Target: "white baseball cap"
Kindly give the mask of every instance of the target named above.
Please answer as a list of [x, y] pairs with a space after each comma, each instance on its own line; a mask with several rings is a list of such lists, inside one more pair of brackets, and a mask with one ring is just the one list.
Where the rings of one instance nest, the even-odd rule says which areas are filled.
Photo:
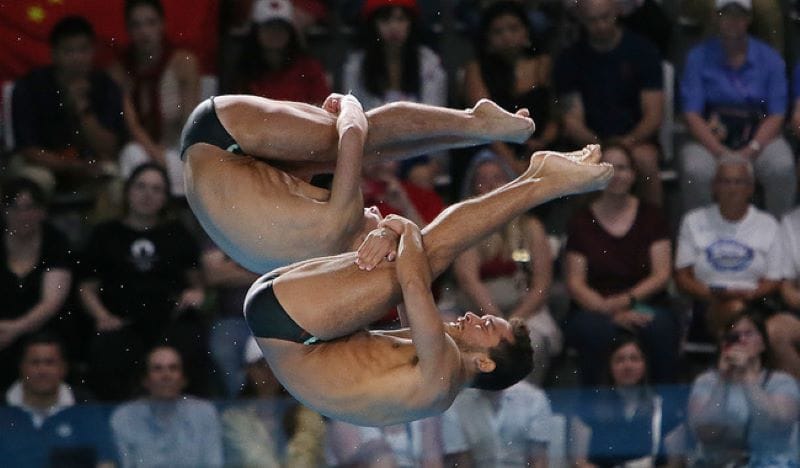
[[752, 0], [716, 0], [715, 5], [716, 3], [716, 9], [720, 10], [730, 5], [736, 5], [748, 11], [752, 11]]
[[290, 0], [256, 0], [253, 4], [251, 17], [254, 23], [259, 24], [275, 20], [281, 20], [293, 24], [293, 7]]
[[248, 340], [245, 346], [244, 358], [245, 364], [251, 364], [255, 363], [264, 358], [261, 350], [255, 339], [251, 335]]

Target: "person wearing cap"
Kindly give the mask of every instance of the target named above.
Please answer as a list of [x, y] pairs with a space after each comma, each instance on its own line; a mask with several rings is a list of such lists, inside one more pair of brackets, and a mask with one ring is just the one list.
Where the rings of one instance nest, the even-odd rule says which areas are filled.
[[321, 104], [331, 92], [326, 73], [321, 63], [307, 52], [303, 37], [295, 22], [295, 12], [290, 0], [258, 0], [253, 3], [251, 16], [252, 22], [249, 33], [245, 39], [233, 86], [234, 92], [249, 94], [274, 99], [301, 102], [317, 105]]
[[685, 211], [710, 204], [712, 200], [711, 185], [718, 159], [727, 154], [737, 154], [752, 162], [758, 181], [763, 185], [765, 207], [773, 215], [779, 217], [793, 207], [796, 191], [795, 163], [791, 148], [781, 134], [788, 103], [785, 64], [780, 55], [767, 44], [749, 35], [748, 28], [752, 20], [752, 0], [716, 0], [719, 28], [718, 35], [702, 42], [689, 51], [680, 85], [680, 96], [686, 122], [693, 139], [680, 150], [681, 187]]
[[125, 18], [130, 44], [111, 66], [109, 72], [124, 91], [124, 116], [132, 141], [123, 147], [119, 155], [121, 178], [127, 178], [138, 165], [152, 161], [167, 169], [170, 179], [170, 190], [173, 195], [183, 194], [182, 166], [178, 151], [181, 128], [189, 113], [200, 100], [200, 74], [197, 56], [191, 51], [174, 45], [165, 37], [165, 19], [163, 6], [160, 0], [126, 0], [125, 5]]
[[[354, 96], [330, 95], [321, 108], [302, 103], [272, 100], [254, 96], [232, 95], [208, 99], [198, 106], [187, 121], [182, 137], [187, 201], [201, 224], [215, 243], [232, 259], [253, 272], [264, 273], [294, 261], [354, 250], [377, 224], [379, 215], [372, 210], [364, 210], [360, 187], [362, 162], [406, 158], [436, 150], [469, 146], [495, 140], [524, 141], [535, 128], [525, 108], [512, 115], [486, 99], [467, 110], [457, 110], [406, 102], [397, 102], [365, 112]], [[314, 174], [334, 172], [330, 190], [313, 186], [307, 182]]]

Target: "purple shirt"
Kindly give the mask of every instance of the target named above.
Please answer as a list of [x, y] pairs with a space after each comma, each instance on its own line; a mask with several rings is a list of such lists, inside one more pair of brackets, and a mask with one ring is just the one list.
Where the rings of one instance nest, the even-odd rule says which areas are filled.
[[787, 110], [788, 88], [784, 61], [777, 52], [765, 43], [749, 36], [746, 62], [738, 69], [732, 69], [726, 63], [724, 52], [719, 38], [710, 38], [694, 47], [688, 54], [680, 88], [681, 99], [684, 111], [704, 114], [708, 106], [759, 107], [768, 115], [783, 114]]

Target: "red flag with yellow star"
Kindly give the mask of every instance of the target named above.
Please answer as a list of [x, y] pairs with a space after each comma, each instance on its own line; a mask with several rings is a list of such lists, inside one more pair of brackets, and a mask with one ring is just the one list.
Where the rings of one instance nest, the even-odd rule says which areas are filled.
[[[25, 74], [33, 68], [50, 63], [49, 31], [65, 15], [82, 15], [93, 25], [97, 36], [97, 61], [99, 66], [104, 66], [129, 43], [124, 22], [124, 0], [0, 0], [0, 82], [15, 79]], [[190, 49], [198, 55], [204, 72], [213, 72], [215, 67], [217, 44], [218, 0], [167, 0], [162, 2], [164, 8], [167, 37], [175, 44]]]

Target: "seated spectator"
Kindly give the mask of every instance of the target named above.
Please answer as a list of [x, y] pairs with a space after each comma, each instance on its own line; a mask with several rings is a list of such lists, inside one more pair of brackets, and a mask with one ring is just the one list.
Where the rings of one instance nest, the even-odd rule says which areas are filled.
[[[165, 170], [156, 164], [148, 163], [138, 166], [124, 184], [124, 216], [96, 226], [89, 237], [80, 265], [79, 293], [84, 307], [94, 320], [97, 333], [92, 340], [90, 365], [92, 390], [102, 400], [121, 400], [130, 396], [135, 370], [146, 350], [170, 333], [170, 326], [181, 320], [180, 327], [175, 326], [175, 332], [190, 339], [180, 341], [181, 351], [190, 357], [198, 354], [182, 345], [201, 346], [190, 325], [195, 321], [196, 311], [204, 299], [199, 263], [199, 247], [182, 224], [168, 219], [168, 178]], [[190, 368], [190, 377], [199, 379], [200, 373]]]
[[295, 23], [294, 9], [290, 0], [255, 0], [252, 9], [252, 24], [243, 46], [234, 83], [234, 92], [249, 94], [273, 99], [303, 102], [320, 105], [330, 93], [330, 86], [323, 65], [307, 52], [301, 32]]
[[649, 384], [647, 360], [642, 343], [629, 334], [624, 333], [617, 336], [604, 362], [607, 387], [592, 391], [583, 391], [578, 413], [573, 419], [571, 426], [572, 455], [575, 467], [640, 467], [663, 466], [666, 461], [665, 450], [665, 439], [678, 424], [677, 411], [659, 396]]
[[111, 75], [125, 91], [125, 120], [133, 141], [123, 149], [120, 155], [120, 173], [123, 178], [127, 178], [136, 166], [150, 160], [166, 168], [170, 176], [172, 193], [183, 194], [183, 168], [179, 152], [181, 131], [187, 118], [200, 99], [200, 80], [197, 58], [191, 51], [174, 46], [166, 39], [164, 31], [164, 11], [160, 0], [126, 0], [125, 5], [125, 21], [131, 44], [123, 54], [110, 68]]
[[11, 173], [33, 176], [48, 192], [55, 190], [59, 193], [78, 190], [95, 196], [104, 176], [114, 171], [117, 152], [125, 137], [125, 126], [123, 117], [122, 94], [119, 88], [105, 72], [93, 68], [95, 34], [91, 25], [82, 17], [68, 16], [56, 23], [50, 34], [52, 65], [34, 70], [15, 83], [12, 101], [13, 128], [16, 150], [22, 158], [15, 158], [10, 165]]
[[787, 311], [782, 311], [772, 316], [767, 323], [767, 328], [773, 355], [775, 367], [791, 374], [796, 378], [800, 379], [800, 355], [798, 351], [800, 347], [800, 320], [797, 315], [800, 311], [800, 207], [792, 211], [783, 218], [781, 225], [781, 232], [784, 251], [784, 277], [780, 287], [780, 293]]
[[113, 444], [109, 434], [107, 414], [98, 407], [75, 405], [88, 402], [89, 397], [65, 383], [67, 364], [62, 343], [54, 334], [40, 333], [30, 337], [25, 344], [19, 368], [19, 378], [5, 395], [5, 403], [10, 407], [0, 409], [0, 424], [3, 428], [3, 434], [0, 438], [0, 455], [3, 465], [9, 467], [84, 466], [108, 467], [113, 465], [115, 457]]
[[202, 270], [206, 286], [214, 291], [216, 299], [216, 315], [210, 327], [209, 340], [209, 350], [224, 387], [225, 397], [232, 398], [238, 395], [245, 381], [244, 363], [245, 347], [251, 334], [243, 315], [245, 297], [249, 288], [259, 276], [240, 266], [221, 251], [211, 240], [207, 239], [201, 257]]
[[421, 44], [418, 20], [419, 12], [416, 0], [365, 0], [361, 9], [361, 50], [349, 52], [342, 69], [342, 89], [352, 93], [362, 104], [364, 109], [368, 110], [389, 102], [404, 100], [440, 106], [447, 103], [447, 77], [438, 55], [429, 48]]
[[759, 304], [777, 292], [783, 275], [783, 261], [784, 251], [780, 237], [778, 224], [772, 216], [753, 207], [749, 202], [754, 190], [753, 166], [743, 157], [729, 155], [721, 157], [712, 186], [717, 203], [691, 211], [683, 217], [677, 244], [675, 281], [678, 287], [695, 301], [695, 326], [713, 338], [723, 331], [724, 324], [750, 304]]
[[633, 155], [638, 176], [640, 198], [648, 203], [660, 205], [664, 202], [659, 169], [659, 151], [657, 137], [662, 120], [664, 103], [662, 66], [659, 52], [650, 42], [618, 24], [618, 4], [613, 0], [579, 0], [577, 13], [585, 33], [584, 37], [558, 57], [554, 73], [554, 80], [563, 110], [563, 122], [565, 135], [576, 147], [613, 138], [619, 139]]
[[443, 445], [442, 436], [441, 417], [437, 416], [413, 421], [409, 423], [380, 427], [360, 427], [340, 421], [330, 421], [328, 431], [328, 444], [326, 452], [326, 461], [328, 466], [337, 467], [368, 467], [372, 468], [385, 467], [406, 468], [448, 466], [442, 464], [445, 455], [452, 453], [464, 454], [466, 449], [463, 438], [455, 441], [455, 446], [448, 447]]
[[466, 452], [447, 456], [445, 466], [507, 467], [547, 467], [548, 445], [551, 438], [551, 411], [549, 402], [544, 392], [524, 380], [504, 390], [496, 392], [473, 389], [466, 389], [459, 394], [452, 407], [443, 414], [443, 431], [445, 444], [452, 444], [457, 440], [466, 445]]
[[568, 338], [578, 350], [582, 383], [589, 385], [600, 384], [603, 373], [603, 366], [598, 366], [597, 357], [604, 356], [620, 328], [628, 330], [639, 336], [647, 351], [651, 379], [655, 383], [672, 383], [676, 376], [675, 363], [678, 357], [679, 325], [666, 290], [671, 274], [672, 247], [666, 221], [660, 209], [635, 197], [630, 191], [637, 178], [632, 158], [625, 146], [610, 144], [603, 147], [603, 161], [614, 165], [615, 173], [608, 185], [594, 202], [574, 215], [569, 225], [565, 264], [565, 281], [573, 302], [573, 313], [567, 325]]
[[246, 383], [239, 396], [247, 400], [228, 408], [222, 415], [223, 432], [226, 463], [232, 466], [247, 466], [313, 468], [321, 466], [325, 424], [321, 416], [291, 399], [279, 383], [266, 362], [254, 338], [250, 337], [246, 342], [244, 357], [246, 364]]
[[220, 467], [223, 462], [221, 427], [217, 412], [211, 403], [184, 395], [183, 391], [187, 383], [183, 370], [182, 361], [177, 349], [162, 345], [150, 350], [144, 361], [145, 371], [142, 384], [147, 393], [142, 398], [120, 405], [111, 415], [111, 428], [123, 468], [138, 466], [167, 466]]
[[0, 244], [0, 325], [0, 392], [16, 378], [25, 337], [38, 330], [56, 327], [54, 318], [63, 307], [70, 291], [72, 280], [69, 257], [70, 247], [66, 236], [46, 222], [47, 212], [45, 196], [42, 189], [30, 179], [18, 178], [4, 184], [2, 202], [3, 231]]
[[763, 186], [766, 209], [775, 216], [781, 216], [793, 206], [796, 190], [796, 180], [794, 156], [786, 140], [781, 136], [787, 105], [787, 89], [785, 65], [780, 55], [768, 45], [748, 35], [747, 30], [752, 18], [749, 0], [717, 0], [719, 34], [694, 47], [688, 54], [680, 88], [684, 117], [694, 141], [687, 144], [680, 150], [681, 190], [684, 200], [684, 209], [688, 210], [709, 204], [711, 200], [710, 184], [716, 169], [716, 161], [726, 154], [737, 154], [752, 161], [756, 175]]
[[[750, 28], [754, 36], [767, 43], [776, 50], [782, 53], [785, 45], [784, 34], [784, 21], [785, 11], [780, 0], [736, 0], [736, 2], [748, 7], [752, 7], [753, 13], [753, 20]], [[713, 34], [716, 26], [717, 6], [719, 2], [715, 0], [680, 0], [678, 5], [680, 20], [683, 24], [700, 27], [705, 35]]]
[[558, 136], [558, 125], [553, 112], [554, 99], [551, 78], [552, 61], [550, 55], [541, 50], [541, 44], [532, 43], [532, 30], [524, 4], [514, 1], [501, 1], [493, 3], [483, 11], [475, 43], [477, 57], [466, 64], [464, 82], [466, 102], [471, 106], [483, 98], [490, 98], [511, 113], [521, 108], [528, 108], [536, 124], [536, 130], [524, 144], [516, 145], [500, 142], [492, 143], [491, 147], [518, 175], [527, 169], [530, 155], [534, 151], [549, 149]]
[[[553, 258], [545, 230], [539, 219], [531, 215], [525, 215], [506, 225], [503, 230], [495, 232], [478, 245], [464, 252], [454, 261], [454, 272], [461, 292], [460, 309], [472, 310], [480, 315], [489, 314], [510, 318], [514, 317], [524, 319], [529, 329], [534, 352], [534, 370], [530, 377], [531, 381], [541, 385], [548, 371], [550, 359], [561, 351], [562, 335], [547, 306], [552, 280]], [[462, 199], [483, 195], [514, 179], [510, 168], [496, 155], [489, 151], [476, 156], [466, 174]]]
[[795, 66], [791, 74], [792, 79], [791, 83], [790, 96], [793, 101], [792, 106], [791, 118], [789, 123], [790, 131], [794, 134], [795, 138], [800, 138], [800, 61], [798, 61]]
[[798, 466], [797, 422], [800, 399], [797, 383], [790, 375], [772, 368], [770, 359], [771, 353], [763, 320], [758, 314], [746, 310], [730, 319], [719, 335], [720, 356], [716, 368], [699, 376], [693, 384], [688, 405], [688, 423], [698, 444], [696, 466], [728, 466], [773, 467]]

